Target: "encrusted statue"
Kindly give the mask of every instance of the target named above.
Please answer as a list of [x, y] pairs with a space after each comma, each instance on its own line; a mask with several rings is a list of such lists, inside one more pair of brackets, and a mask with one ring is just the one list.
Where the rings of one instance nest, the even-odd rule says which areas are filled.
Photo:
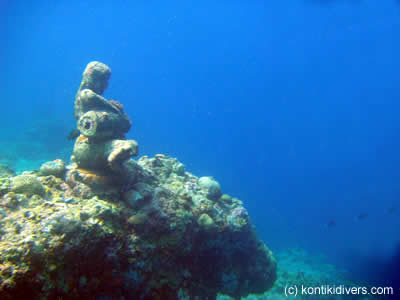
[[97, 175], [109, 182], [116, 183], [125, 184], [131, 180], [134, 175], [136, 162], [129, 158], [138, 155], [138, 143], [133, 140], [129, 140], [125, 139], [125, 135], [129, 130], [131, 126], [131, 120], [124, 112], [124, 108], [122, 104], [116, 101], [104, 99], [101, 95], [108, 86], [108, 81], [111, 74], [111, 69], [106, 65], [100, 62], [91, 62], [87, 66], [83, 74], [82, 81], [75, 98], [75, 117], [77, 121], [77, 128], [80, 134], [75, 143], [71, 160], [76, 163], [75, 175], [79, 173], [78, 180], [89, 185], [93, 183], [93, 178], [99, 178], [94, 175]]

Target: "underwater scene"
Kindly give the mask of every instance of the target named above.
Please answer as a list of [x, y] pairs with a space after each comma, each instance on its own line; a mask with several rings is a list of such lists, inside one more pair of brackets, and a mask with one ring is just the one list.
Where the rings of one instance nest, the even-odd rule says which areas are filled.
[[285, 0], [159, 1], [91, 0], [28, 1], [0, 1], [0, 98], [2, 103], [0, 141], [0, 299], [186, 300], [371, 299], [400, 299], [400, 0]]

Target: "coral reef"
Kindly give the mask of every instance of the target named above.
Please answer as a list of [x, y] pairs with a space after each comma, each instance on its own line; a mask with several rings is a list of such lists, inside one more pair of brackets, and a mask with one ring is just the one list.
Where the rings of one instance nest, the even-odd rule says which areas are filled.
[[[348, 294], [335, 294], [303, 293], [299, 292], [295, 295], [285, 294], [285, 288], [296, 286], [300, 290], [301, 287], [347, 287], [363, 287], [372, 288], [371, 284], [364, 282], [352, 280], [349, 272], [328, 263], [328, 258], [322, 255], [311, 254], [300, 248], [290, 248], [274, 253], [279, 266], [278, 271], [278, 276], [273, 288], [263, 294], [252, 295], [242, 298], [242, 300], [281, 300], [286, 299], [293, 300], [297, 299], [304, 300], [317, 300], [321, 299], [334, 300], [350, 299], [352, 300], [393, 299], [389, 296], [379, 295]], [[224, 295], [218, 295], [217, 300], [231, 300], [234, 298]]]
[[0, 178], [0, 299], [216, 299], [218, 292], [238, 300], [252, 293], [262, 293], [271, 288], [276, 278], [276, 262], [271, 252], [259, 238], [241, 201], [222, 193], [219, 183], [210, 177], [199, 178], [186, 171], [184, 165], [174, 158], [159, 154], [152, 158], [144, 156], [135, 161], [131, 157], [137, 154], [137, 143], [123, 137], [130, 126], [130, 120], [123, 112], [123, 106], [100, 97], [107, 85], [111, 70], [103, 64], [96, 62], [87, 65], [75, 102], [75, 114], [81, 135], [76, 140], [71, 165], [58, 160], [46, 163], [37, 171], [25, 172], [20, 176], [5, 175]]
[[[328, 263], [328, 259], [320, 255], [311, 255], [304, 250], [299, 248], [293, 248], [277, 253], [277, 260], [279, 264], [278, 278], [273, 288], [266, 293], [269, 299], [275, 295], [285, 295], [284, 290], [286, 286], [291, 286], [295, 285], [299, 286], [312, 287], [330, 286], [338, 287], [342, 286], [351, 287], [357, 287], [361, 286], [370, 287], [368, 283], [364, 282], [356, 282], [352, 280], [350, 274], [346, 271]], [[361, 294], [347, 295], [340, 294], [334, 295], [323, 295], [323, 299], [332, 300], [339, 300], [344, 298], [349, 299], [357, 299], [361, 300], [374, 299], [388, 299], [384, 297], [376, 295], [365, 295]], [[317, 293], [313, 295], [297, 295], [296, 299], [322, 299], [321, 295]]]
[[8, 166], [4, 164], [0, 164], [0, 176], [13, 176], [15, 175], [15, 171], [11, 168]]
[[45, 176], [53, 175], [57, 177], [62, 178], [64, 177], [66, 171], [66, 167], [64, 162], [60, 159], [55, 159], [57, 160], [47, 162], [43, 164], [40, 168], [40, 175]]
[[[284, 299], [317, 300], [321, 299], [334, 300], [350, 299], [353, 300], [385, 300], [394, 299], [392, 295], [379, 295], [366, 292], [355, 292], [348, 294], [343, 288], [364, 287], [369, 290], [375, 286], [370, 283], [363, 281], [354, 279], [349, 272], [329, 263], [329, 258], [322, 254], [313, 254], [309, 253], [303, 249], [295, 247], [283, 250], [276, 253], [276, 259], [279, 266], [278, 271], [278, 277], [272, 289], [261, 295], [249, 295], [242, 300], [271, 300]], [[297, 295], [286, 295], [284, 289], [291, 286], [304, 287], [311, 287], [316, 289], [327, 286], [337, 288], [336, 293], [327, 293], [325, 294], [317, 292], [297, 293]], [[219, 295], [217, 300], [228, 300], [233, 298], [227, 296]]]

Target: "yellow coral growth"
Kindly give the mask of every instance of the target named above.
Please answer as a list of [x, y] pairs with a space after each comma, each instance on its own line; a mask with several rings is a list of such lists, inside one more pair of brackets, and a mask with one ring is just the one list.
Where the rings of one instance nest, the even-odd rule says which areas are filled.
[[107, 185], [109, 182], [109, 178], [106, 176], [101, 175], [97, 174], [92, 171], [87, 170], [78, 168], [79, 169], [76, 169], [81, 177], [83, 182], [90, 185]]
[[81, 135], [77, 138], [77, 142], [81, 143], [86, 141], [89, 139], [83, 135]]

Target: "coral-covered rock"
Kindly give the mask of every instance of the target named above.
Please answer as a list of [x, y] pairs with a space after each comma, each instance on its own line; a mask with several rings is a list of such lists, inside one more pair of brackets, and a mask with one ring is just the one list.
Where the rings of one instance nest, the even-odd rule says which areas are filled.
[[40, 170], [13, 177], [0, 177], [0, 299], [191, 299], [195, 300], [216, 299], [218, 292], [238, 299], [251, 293], [262, 293], [271, 288], [276, 278], [276, 264], [272, 253], [258, 237], [248, 215], [240, 200], [222, 194], [220, 184], [210, 177], [199, 178], [185, 171], [184, 165], [176, 159], [159, 154], [152, 158], [145, 156], [136, 161], [130, 157], [138, 155], [138, 144], [132, 140], [126, 140], [124, 135], [130, 126], [130, 120], [123, 112], [123, 107], [115, 101], [110, 102], [99, 95], [106, 89], [111, 70], [97, 61], [87, 65], [75, 102], [75, 115], [81, 135], [76, 139], [71, 165], [65, 166], [58, 161], [45, 163]]
[[65, 177], [64, 176], [66, 171], [66, 167], [65, 163], [61, 160], [59, 159], [55, 159], [57, 160], [47, 162], [43, 164], [40, 168], [40, 175], [47, 176], [52, 175], [61, 178]]
[[206, 231], [210, 231], [215, 230], [216, 226], [215, 227], [215, 223], [211, 217], [207, 214], [203, 213], [203, 215], [202, 213], [198, 219], [198, 223], [202, 229], [203, 229]]
[[210, 199], [217, 200], [222, 195], [221, 190], [219, 183], [212, 178], [213, 177], [201, 177], [199, 180], [199, 185], [204, 189], [205, 189], [207, 196]]
[[45, 191], [44, 187], [36, 177], [32, 175], [18, 175], [20, 176], [13, 177], [11, 180], [10, 191], [17, 193], [22, 193], [30, 195], [34, 195], [35, 194], [40, 195], [44, 195]]
[[179, 163], [176, 159], [165, 156], [158, 156], [154, 158], [142, 157], [136, 166], [140, 171], [134, 185], [128, 187], [126, 191], [119, 189], [102, 193], [102, 198], [96, 195], [96, 189], [85, 185], [89, 192], [85, 199], [77, 196], [76, 188], [83, 183], [68, 184], [61, 179], [51, 176], [24, 175], [15, 177], [11, 181], [12, 190], [3, 195], [0, 221], [2, 238], [0, 242], [0, 299], [14, 299], [22, 295], [27, 299], [54, 299], [58, 297], [72, 299], [97, 299], [125, 297], [125, 299], [179, 299], [185, 295], [194, 299], [215, 299], [217, 293], [224, 293], [238, 299], [251, 293], [261, 293], [270, 288], [276, 277], [276, 264], [271, 252], [257, 236], [246, 211], [237, 200], [221, 198], [217, 201], [208, 199], [195, 176], [187, 172], [182, 175], [180, 168], [173, 168]]
[[15, 171], [10, 167], [6, 165], [2, 164], [0, 164], [0, 176], [15, 176]]

